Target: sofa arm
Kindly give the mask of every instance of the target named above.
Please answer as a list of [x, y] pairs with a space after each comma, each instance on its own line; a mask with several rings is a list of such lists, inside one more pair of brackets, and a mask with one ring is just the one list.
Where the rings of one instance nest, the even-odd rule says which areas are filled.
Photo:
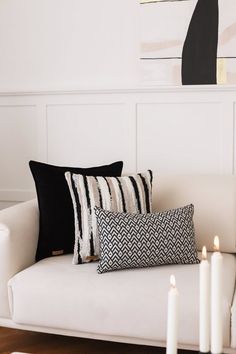
[[0, 211], [0, 317], [10, 317], [10, 313], [9, 309], [7, 284], [9, 279], [15, 274], [31, 265], [35, 262], [35, 256], [38, 238], [39, 224], [39, 219], [37, 201], [35, 200], [31, 200]]
[[[231, 347], [235, 349], [236, 349], [236, 276], [235, 279], [235, 291], [234, 295], [233, 302], [231, 309]], [[236, 260], [236, 255], [235, 257], [235, 262]]]

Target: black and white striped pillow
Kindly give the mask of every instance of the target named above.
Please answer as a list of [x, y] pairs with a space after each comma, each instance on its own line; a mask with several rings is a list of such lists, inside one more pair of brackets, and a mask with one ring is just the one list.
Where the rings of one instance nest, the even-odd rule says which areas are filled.
[[152, 171], [146, 171], [148, 172], [130, 176], [114, 177], [84, 176], [79, 174], [73, 174], [67, 171], [65, 175], [69, 187], [74, 209], [75, 225], [75, 240], [73, 264], [79, 264], [99, 259], [100, 253], [100, 246], [97, 227], [96, 217], [94, 209], [95, 206], [100, 207], [106, 210], [118, 212], [139, 213], [149, 213], [152, 211], [151, 202], [152, 180]]

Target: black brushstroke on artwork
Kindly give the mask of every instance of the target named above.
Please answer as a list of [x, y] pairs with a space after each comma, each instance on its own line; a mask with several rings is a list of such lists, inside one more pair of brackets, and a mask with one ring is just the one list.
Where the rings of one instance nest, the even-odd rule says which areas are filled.
[[196, 6], [189, 26], [186, 38], [184, 43], [182, 55], [182, 85], [207, 84], [217, 84], [217, 75], [216, 60], [217, 56], [218, 34], [219, 11], [218, 6], [218, 0], [199, 0]]

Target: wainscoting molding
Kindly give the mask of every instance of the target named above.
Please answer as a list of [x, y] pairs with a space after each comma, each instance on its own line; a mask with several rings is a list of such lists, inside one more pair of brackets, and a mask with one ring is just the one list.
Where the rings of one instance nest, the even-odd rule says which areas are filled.
[[29, 159], [35, 159], [54, 164], [86, 166], [103, 164], [122, 159], [124, 163], [124, 173], [143, 171], [150, 168], [161, 173], [221, 173], [234, 174], [236, 167], [235, 139], [236, 133], [236, 86], [184, 86], [182, 87], [167, 87], [124, 89], [88, 90], [25, 92], [0, 92], [0, 208], [18, 202], [30, 199], [35, 195], [34, 186], [28, 166]]

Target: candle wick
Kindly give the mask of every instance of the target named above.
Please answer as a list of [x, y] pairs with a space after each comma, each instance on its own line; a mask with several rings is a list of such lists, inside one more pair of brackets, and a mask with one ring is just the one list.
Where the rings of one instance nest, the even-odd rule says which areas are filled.
[[170, 284], [171, 288], [175, 288], [176, 284], [175, 278], [174, 275], [171, 275], [170, 280]]
[[219, 247], [216, 245], [215, 244], [213, 248], [215, 252], [218, 252], [219, 251]]
[[206, 246], [203, 246], [202, 251], [202, 260], [207, 260], [207, 253]]
[[217, 251], [215, 252], [219, 251], [219, 247], [220, 249], [219, 244], [219, 237], [217, 236], [215, 236], [214, 241], [213, 245], [214, 243], [214, 248], [213, 246], [214, 250], [215, 251]]

